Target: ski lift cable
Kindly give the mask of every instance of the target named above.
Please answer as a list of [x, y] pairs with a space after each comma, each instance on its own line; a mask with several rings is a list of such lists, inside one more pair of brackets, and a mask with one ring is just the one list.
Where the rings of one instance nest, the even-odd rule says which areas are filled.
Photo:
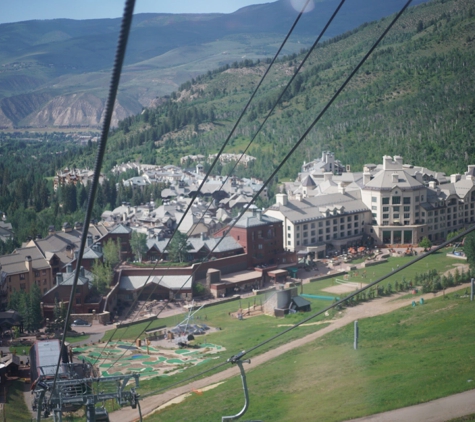
[[[243, 209], [239, 215], [234, 220], [227, 231], [231, 230], [264, 190], [290, 157], [301, 144], [309, 133], [320, 120], [329, 108], [369, 57], [407, 8], [413, 0], [408, 0], [402, 8], [382, 33], [369, 50], [359, 62], [349, 75], [323, 108], [304, 133], [290, 150], [281, 162], [275, 169], [259, 190], [256, 193], [248, 204]], [[201, 266], [201, 263], [183, 284], [179, 290], [180, 292]], [[212, 254], [225, 237], [220, 237], [213, 249], [209, 252], [208, 257]], [[145, 327], [137, 338], [139, 338], [142, 333], [148, 329], [154, 320], [151, 320]], [[162, 310], [160, 310], [156, 317], [158, 317]], [[119, 359], [117, 359], [113, 365], [117, 363]], [[124, 351], [123, 356], [126, 352]]]
[[[310, 1], [311, 0], [306, 0], [306, 1], [290, 29], [273, 58], [245, 106], [240, 115], [213, 162], [199, 186], [196, 193], [188, 205], [172, 235], [164, 248], [164, 252], [167, 249], [190, 209], [209, 176], [217, 163], [225, 148], [228, 144], [237, 127], [241, 121], [264, 80], [280, 54], [288, 39], [292, 33]], [[144, 284], [141, 288], [130, 308], [132, 311], [141, 293], [149, 282], [158, 264], [158, 259], [151, 271]], [[96, 364], [101, 357], [103, 352], [114, 336], [118, 328], [117, 326], [115, 330], [103, 348], [95, 362]], [[163, 275], [155, 285], [154, 288], [147, 298], [149, 299], [163, 279]], [[144, 307], [147, 300], [143, 304], [136, 317], [140, 314], [140, 312]], [[128, 328], [127, 326], [123, 336], [125, 334]], [[223, 184], [219, 190], [224, 186], [224, 182]], [[200, 220], [204, 217], [204, 213]], [[169, 270], [170, 266], [166, 269]]]
[[[126, 0], [119, 36], [114, 63], [108, 97], [105, 110], [103, 126], [97, 152], [92, 184], [89, 193], [80, 246], [78, 253], [76, 268], [68, 306], [64, 323], [64, 328], [60, 345], [62, 350], [64, 345], [75, 296], [83, 255], [87, 239], [87, 233], [91, 218], [99, 180], [100, 173], [106, 148], [107, 140], [117, 93], [129, 35], [132, 21], [135, 0]], [[54, 393], [62, 356], [60, 352], [57, 363], [52, 391]]]

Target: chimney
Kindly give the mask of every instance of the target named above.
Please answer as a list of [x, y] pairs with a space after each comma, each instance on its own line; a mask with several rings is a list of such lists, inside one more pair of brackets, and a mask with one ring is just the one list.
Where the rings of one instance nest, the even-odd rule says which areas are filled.
[[394, 156], [394, 161], [399, 164], [402, 169], [403, 161], [403, 157], [401, 156]]
[[398, 175], [397, 173], [393, 173], [392, 176], [392, 183], [398, 183]]
[[93, 238], [91, 234], [88, 234], [87, 237], [87, 246], [90, 247], [92, 246], [93, 242]]
[[81, 265], [79, 275], [82, 277], [86, 276], [85, 275], [84, 267], [82, 266]]
[[392, 158], [389, 156], [383, 156], [383, 169], [386, 170], [390, 168], [390, 165], [392, 161]]
[[280, 194], [276, 194], [276, 205], [278, 205], [287, 206], [288, 202], [288, 198], [287, 194], [282, 194], [278, 193]]
[[25, 264], [28, 271], [32, 271], [32, 260], [31, 256], [26, 256], [25, 259]]
[[324, 175], [324, 181], [331, 181], [332, 179], [332, 175], [334, 175], [330, 172], [325, 172]]
[[461, 175], [459, 174], [452, 174], [450, 177], [450, 181], [451, 183], [455, 183], [461, 179]]
[[338, 185], [338, 192], [341, 194], [345, 194], [345, 189], [342, 182], [339, 182]]
[[261, 209], [257, 209], [256, 212], [258, 220], [260, 220], [261, 222], [262, 218], [262, 211]]
[[369, 172], [365, 172], [364, 174], [363, 172], [363, 185], [365, 185], [369, 183], [371, 179], [371, 174]]
[[429, 181], [429, 188], [434, 189], [436, 189], [436, 182], [434, 181]]

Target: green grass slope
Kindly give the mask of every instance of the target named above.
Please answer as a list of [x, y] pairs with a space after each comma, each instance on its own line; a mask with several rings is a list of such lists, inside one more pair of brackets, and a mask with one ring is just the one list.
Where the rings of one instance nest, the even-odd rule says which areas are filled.
[[[410, 306], [387, 315], [360, 320], [360, 341], [358, 351], [353, 350], [353, 324], [338, 330], [313, 343], [292, 351], [247, 373], [251, 406], [245, 417], [252, 420], [293, 421], [340, 421], [424, 402], [473, 388], [472, 380], [475, 374], [475, 366], [472, 357], [472, 349], [475, 338], [472, 330], [466, 329], [472, 324], [475, 308], [468, 298], [462, 299], [451, 295], [447, 298], [434, 299], [414, 308]], [[222, 415], [235, 414], [242, 406], [243, 398], [239, 379], [235, 378], [222, 385], [201, 395], [194, 395], [183, 403], [166, 409], [150, 417], [150, 421], [203, 421], [218, 420]]]

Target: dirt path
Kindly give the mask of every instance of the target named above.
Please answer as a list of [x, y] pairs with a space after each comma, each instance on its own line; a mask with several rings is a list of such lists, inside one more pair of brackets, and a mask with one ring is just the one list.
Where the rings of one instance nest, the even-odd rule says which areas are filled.
[[[293, 349], [300, 347], [317, 339], [358, 319], [382, 315], [403, 307], [412, 305], [413, 298], [397, 299], [407, 293], [400, 294], [381, 298], [347, 309], [341, 319], [333, 320], [330, 325], [316, 332], [278, 347], [262, 354], [251, 358], [251, 364], [245, 366], [247, 368], [252, 369], [263, 363], [275, 358]], [[236, 367], [230, 367], [229, 369], [208, 377], [194, 381], [186, 385], [168, 390], [159, 395], [148, 397], [141, 401], [142, 414], [146, 416], [162, 405], [194, 389], [200, 389], [230, 378], [239, 374], [239, 369]], [[110, 422], [122, 422], [138, 420], [138, 411], [127, 407], [110, 414]], [[446, 289], [446, 293], [450, 293], [461, 289], [465, 289], [467, 285]], [[424, 295], [425, 300], [435, 297], [442, 296], [442, 291], [435, 294], [428, 294]], [[427, 421], [433, 419], [417, 418], [406, 418], [403, 420], [422, 420]], [[381, 419], [381, 421], [388, 421], [393, 419]], [[474, 410], [475, 413], [475, 403], [472, 398]], [[376, 421], [380, 419], [368, 419], [367, 420]], [[447, 419], [436, 419], [441, 421]], [[469, 410], [466, 414], [472, 412]]]

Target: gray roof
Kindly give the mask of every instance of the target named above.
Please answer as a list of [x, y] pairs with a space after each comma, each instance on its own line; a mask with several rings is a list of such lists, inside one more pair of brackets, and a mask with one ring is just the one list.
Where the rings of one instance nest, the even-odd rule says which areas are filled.
[[147, 284], [157, 284], [161, 286], [165, 287], [171, 290], [191, 289], [192, 285], [192, 276], [188, 275], [175, 275], [169, 276], [166, 275], [162, 276], [154, 276], [149, 279], [149, 276], [124, 276], [120, 278], [119, 288], [123, 290], [127, 290], [131, 291], [136, 290], [140, 288], [147, 282]]
[[237, 222], [234, 227], [248, 228], [253, 227], [263, 226], [278, 223], [282, 221], [275, 218], [261, 213], [261, 216], [257, 211], [256, 213], [247, 211], [243, 215]]
[[308, 221], [327, 218], [333, 216], [345, 215], [350, 213], [365, 212], [370, 211], [361, 200], [352, 198], [351, 196], [344, 194], [336, 193], [327, 195], [306, 198], [300, 201], [294, 200], [289, 200], [286, 206], [274, 204], [270, 209], [280, 211], [289, 220], [294, 223], [298, 223]]
[[121, 224], [119, 224], [110, 231], [111, 234], [128, 234], [133, 230], [129, 227], [127, 227]]
[[[362, 189], [383, 190], [391, 190], [396, 187], [402, 190], [409, 190], [422, 188], [424, 187], [423, 183], [422, 183], [417, 180], [408, 172], [404, 169], [389, 169], [385, 170], [383, 169], [376, 173], [373, 179], [368, 182]], [[397, 182], [393, 182], [393, 175], [397, 175]]]
[[0, 264], [2, 267], [2, 272], [9, 274], [15, 274], [24, 273], [28, 271], [25, 263], [28, 256], [31, 257], [31, 261], [33, 270], [50, 269], [50, 264], [43, 256], [38, 248], [34, 246], [21, 248], [16, 250], [11, 254], [5, 255], [0, 257]]
[[306, 306], [311, 305], [311, 302], [299, 296], [294, 296], [293, 298], [292, 296], [291, 302], [294, 302], [299, 308], [302, 307]]

